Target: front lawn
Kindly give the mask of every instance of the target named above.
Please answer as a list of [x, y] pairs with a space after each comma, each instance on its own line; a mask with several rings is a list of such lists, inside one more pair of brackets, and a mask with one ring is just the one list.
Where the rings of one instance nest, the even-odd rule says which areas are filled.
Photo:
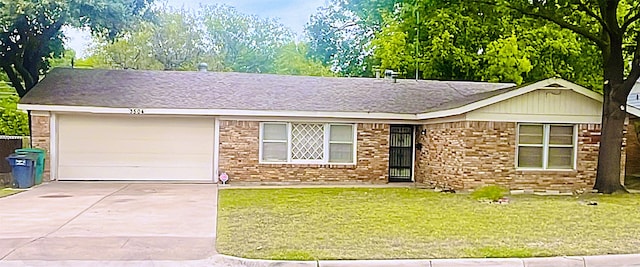
[[21, 191], [9, 188], [4, 188], [0, 187], [0, 198], [3, 197], [15, 194], [19, 192]]
[[[220, 253], [249, 258], [305, 260], [310, 259], [382, 259], [407, 258], [522, 257], [640, 253], [640, 195], [586, 196], [534, 196], [528, 195], [510, 196], [510, 204], [491, 204], [478, 202], [463, 194], [436, 193], [429, 190], [402, 188], [313, 188], [309, 189], [226, 189], [219, 192], [217, 248]], [[596, 201], [598, 205], [586, 205], [590, 201]]]

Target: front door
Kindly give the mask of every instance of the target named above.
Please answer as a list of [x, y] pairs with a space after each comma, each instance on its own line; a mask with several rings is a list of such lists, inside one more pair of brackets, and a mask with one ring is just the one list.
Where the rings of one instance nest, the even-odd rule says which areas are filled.
[[412, 182], [413, 152], [413, 136], [414, 126], [391, 126], [390, 131], [390, 142], [389, 175], [389, 182]]

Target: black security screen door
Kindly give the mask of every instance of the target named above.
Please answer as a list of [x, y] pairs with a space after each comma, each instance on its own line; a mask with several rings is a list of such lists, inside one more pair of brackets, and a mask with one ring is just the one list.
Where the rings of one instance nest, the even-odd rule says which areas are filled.
[[391, 126], [390, 141], [389, 177], [389, 182], [408, 182], [412, 181], [413, 137], [413, 126]]

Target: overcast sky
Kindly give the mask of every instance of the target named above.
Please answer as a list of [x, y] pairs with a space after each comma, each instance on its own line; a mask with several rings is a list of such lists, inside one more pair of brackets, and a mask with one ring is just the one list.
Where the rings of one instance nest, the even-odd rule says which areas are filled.
[[[248, 14], [254, 14], [262, 17], [279, 18], [279, 21], [299, 35], [303, 34], [304, 25], [308, 22], [311, 14], [315, 13], [316, 9], [325, 4], [327, 0], [275, 0], [271, 1], [261, 0], [166, 0], [169, 6], [178, 8], [183, 7], [187, 9], [196, 9], [202, 4], [225, 4], [234, 7], [240, 12]], [[76, 51], [78, 57], [84, 57], [86, 48], [90, 45], [90, 41], [89, 34], [73, 30], [65, 30], [66, 34], [69, 39], [67, 45]]]

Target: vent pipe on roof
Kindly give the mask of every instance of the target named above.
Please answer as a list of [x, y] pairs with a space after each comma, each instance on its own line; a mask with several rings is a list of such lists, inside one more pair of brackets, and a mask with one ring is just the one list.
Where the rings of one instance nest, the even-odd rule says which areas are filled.
[[378, 68], [376, 68], [375, 71], [375, 77], [376, 79], [380, 79], [381, 74], [381, 70]]
[[208, 70], [208, 64], [203, 62], [203, 63], [198, 64], [198, 66], [197, 67], [199, 72], [207, 72]]

